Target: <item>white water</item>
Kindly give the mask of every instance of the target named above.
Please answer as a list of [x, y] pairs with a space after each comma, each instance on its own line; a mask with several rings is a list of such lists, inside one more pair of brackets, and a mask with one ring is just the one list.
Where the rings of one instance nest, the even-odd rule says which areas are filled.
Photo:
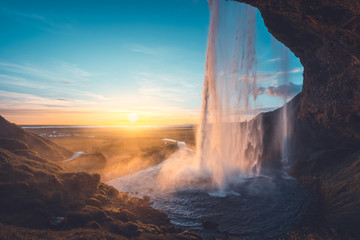
[[[281, 132], [279, 146], [281, 149], [282, 156], [282, 160], [284, 167], [288, 167], [289, 163], [289, 144], [291, 133], [290, 129], [291, 129], [289, 116], [288, 112], [289, 110], [286, 104], [288, 100], [288, 95], [285, 94], [283, 98], [284, 107], [283, 108], [280, 115], [280, 119], [278, 119], [278, 124], [277, 129]], [[290, 81], [289, 80], [290, 65], [289, 58], [289, 50], [278, 42], [273, 40], [273, 48], [276, 55], [280, 56], [281, 61], [279, 61], [279, 69], [283, 74], [281, 75], [280, 84], [284, 85], [288, 85]]]
[[257, 97], [256, 72], [256, 10], [248, 5], [229, 5], [225, 1], [213, 0], [209, 2], [211, 13], [211, 21], [210, 26], [203, 93], [203, 103], [200, 126], [197, 141], [197, 157], [200, 167], [211, 179], [212, 187], [219, 189], [223, 189], [237, 177], [248, 177], [258, 173], [260, 169], [260, 160], [262, 152], [262, 121], [260, 117], [253, 121], [240, 124], [240, 122], [246, 120], [244, 113], [252, 110]]
[[68, 162], [73, 160], [79, 157], [84, 154], [85, 154], [85, 152], [79, 151], [77, 152], [76, 152], [69, 158], [65, 160], [64, 161], [64, 162]]

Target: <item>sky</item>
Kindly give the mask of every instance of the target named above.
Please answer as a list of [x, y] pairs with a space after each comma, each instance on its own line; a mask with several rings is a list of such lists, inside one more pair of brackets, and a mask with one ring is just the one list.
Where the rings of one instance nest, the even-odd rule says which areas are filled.
[[[158, 125], [198, 123], [201, 105], [209, 22], [209, 7], [206, 0], [139, 0], [135, 1], [121, 0], [62, 0], [50, 1], [31, 0], [0, 0], [0, 114], [9, 120], [18, 124], [58, 125]], [[271, 110], [284, 104], [284, 93], [292, 97], [301, 90], [303, 69], [299, 61], [294, 55], [290, 54], [289, 84], [283, 86], [280, 79], [283, 73], [279, 67], [279, 59], [270, 51], [273, 41], [264, 24], [260, 14], [257, 14], [257, 39], [258, 77], [264, 79], [259, 86], [263, 93], [259, 98], [258, 110]]]

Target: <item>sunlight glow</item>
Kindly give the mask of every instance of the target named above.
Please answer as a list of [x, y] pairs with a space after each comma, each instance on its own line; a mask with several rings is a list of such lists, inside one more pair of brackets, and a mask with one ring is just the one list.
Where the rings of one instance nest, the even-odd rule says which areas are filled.
[[133, 112], [134, 113], [129, 113], [128, 115], [128, 119], [132, 124], [136, 122], [138, 119], [138, 114]]

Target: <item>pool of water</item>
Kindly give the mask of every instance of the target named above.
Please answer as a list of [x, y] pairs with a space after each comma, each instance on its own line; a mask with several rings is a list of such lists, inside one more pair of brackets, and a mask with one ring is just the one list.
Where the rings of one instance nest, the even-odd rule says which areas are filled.
[[[121, 191], [126, 191], [132, 195], [141, 197], [146, 195], [150, 196], [154, 208], [159, 209], [167, 213], [171, 221], [175, 226], [184, 230], [194, 230], [207, 239], [239, 237], [243, 239], [255, 240], [259, 239], [278, 239], [282, 237], [298, 223], [309, 204], [309, 198], [308, 194], [301, 184], [281, 170], [274, 170], [251, 177], [240, 177], [221, 191], [207, 187], [205, 178], [187, 185], [189, 187], [173, 188], [165, 190], [158, 188], [157, 176], [162, 166], [161, 164], [137, 173], [110, 181], [109, 183]], [[202, 225], [204, 220], [212, 223], [218, 226], [206, 228]]]

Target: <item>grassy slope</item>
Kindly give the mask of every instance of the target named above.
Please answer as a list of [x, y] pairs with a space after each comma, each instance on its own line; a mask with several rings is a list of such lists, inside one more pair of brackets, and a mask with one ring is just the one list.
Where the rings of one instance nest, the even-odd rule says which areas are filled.
[[[13, 140], [18, 142], [23, 143], [27, 146], [28, 150], [32, 151], [42, 157], [50, 160], [55, 161], [63, 160], [67, 158], [72, 155], [72, 152], [44, 138], [38, 136], [19, 127], [14, 124], [9, 122], [0, 115], [0, 142], [2, 139], [2, 146], [9, 145], [3, 142]], [[13, 151], [10, 143], [8, 150]]]

